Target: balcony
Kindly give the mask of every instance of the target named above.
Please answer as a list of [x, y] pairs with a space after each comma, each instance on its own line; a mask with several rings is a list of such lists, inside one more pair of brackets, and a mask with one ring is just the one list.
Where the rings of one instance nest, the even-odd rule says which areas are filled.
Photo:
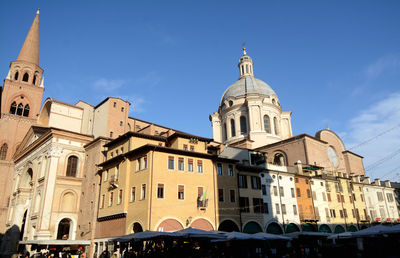
[[208, 206], [208, 199], [204, 199], [206, 200], [197, 200], [197, 208], [201, 210], [206, 210], [206, 209]]
[[118, 178], [114, 176], [111, 176], [110, 180], [109, 181], [109, 189], [113, 189], [118, 188]]

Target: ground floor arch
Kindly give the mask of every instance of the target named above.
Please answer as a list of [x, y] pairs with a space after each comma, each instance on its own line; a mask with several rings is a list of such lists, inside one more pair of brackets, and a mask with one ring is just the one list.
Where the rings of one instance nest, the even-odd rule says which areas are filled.
[[309, 232], [315, 232], [316, 230], [314, 225], [309, 223], [306, 223], [302, 225], [302, 231]]
[[267, 227], [266, 231], [267, 233], [276, 234], [282, 234], [283, 232], [282, 228], [281, 227], [278, 223], [274, 222], [270, 223]]
[[193, 228], [209, 231], [212, 230], [214, 230], [214, 228], [210, 222], [205, 219], [201, 218], [200, 218], [193, 221], [190, 226]]
[[300, 228], [294, 223], [289, 223], [286, 227], [285, 232], [288, 233], [296, 232], [300, 232]]
[[246, 233], [252, 234], [264, 231], [262, 229], [262, 227], [256, 222], [252, 221], [247, 223], [246, 224], [243, 229], [243, 232]]
[[158, 231], [168, 232], [175, 231], [183, 229], [183, 227], [181, 223], [175, 219], [169, 218], [171, 219], [166, 219], [161, 222], [157, 228], [157, 232]]
[[235, 231], [238, 232], [240, 231], [239, 228], [236, 223], [231, 220], [225, 220], [219, 225], [218, 230], [218, 231], [231, 232]]
[[136, 222], [133, 224], [132, 231], [135, 233], [143, 232], [143, 228], [141, 224], [139, 222]]
[[330, 227], [326, 224], [322, 224], [321, 226], [320, 224], [319, 231], [319, 232], [328, 233], [332, 233], [332, 231]]
[[63, 218], [59, 223], [58, 225], [57, 234], [57, 239], [60, 240], [66, 240], [71, 239], [71, 234], [70, 234], [72, 227], [72, 223], [71, 219], [67, 218]]
[[354, 225], [350, 225], [348, 229], [348, 231], [353, 232], [354, 232], [358, 231], [357, 227]]
[[335, 228], [334, 233], [337, 234], [345, 232], [345, 230], [343, 226], [339, 225], [338, 224]]

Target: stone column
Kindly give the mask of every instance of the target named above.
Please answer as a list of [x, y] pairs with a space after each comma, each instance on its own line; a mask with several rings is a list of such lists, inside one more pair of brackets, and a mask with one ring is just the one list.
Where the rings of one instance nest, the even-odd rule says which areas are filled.
[[46, 174], [44, 192], [42, 198], [44, 198], [42, 211], [41, 215], [39, 219], [39, 225], [38, 229], [36, 233], [36, 239], [50, 239], [51, 234], [50, 230], [50, 226], [52, 209], [53, 198], [56, 181], [58, 162], [62, 152], [62, 148], [57, 146], [51, 146], [51, 147], [47, 154], [48, 162], [48, 171]]

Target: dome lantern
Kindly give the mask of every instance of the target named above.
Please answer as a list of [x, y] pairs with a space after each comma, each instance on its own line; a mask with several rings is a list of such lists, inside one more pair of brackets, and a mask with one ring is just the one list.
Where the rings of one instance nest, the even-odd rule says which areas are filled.
[[253, 71], [253, 63], [252, 59], [248, 56], [246, 52], [246, 48], [244, 46], [243, 51], [243, 55], [240, 59], [238, 65], [239, 70], [240, 74], [240, 78], [247, 76], [254, 76]]

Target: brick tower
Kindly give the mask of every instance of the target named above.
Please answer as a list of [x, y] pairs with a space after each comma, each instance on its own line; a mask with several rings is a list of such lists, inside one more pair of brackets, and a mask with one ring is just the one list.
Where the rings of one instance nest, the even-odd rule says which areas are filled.
[[[5, 222], [8, 207], [9, 197], [11, 193], [12, 180], [14, 168], [12, 158], [22, 140], [30, 127], [36, 123], [39, 115], [44, 88], [42, 78], [43, 70], [39, 66], [39, 10], [38, 10], [33, 22], [16, 61], [11, 62], [7, 77], [4, 81], [4, 85], [0, 89], [0, 188], [2, 192], [0, 195], [0, 221]], [[5, 223], [0, 223], [0, 233], [4, 233], [5, 227]]]

